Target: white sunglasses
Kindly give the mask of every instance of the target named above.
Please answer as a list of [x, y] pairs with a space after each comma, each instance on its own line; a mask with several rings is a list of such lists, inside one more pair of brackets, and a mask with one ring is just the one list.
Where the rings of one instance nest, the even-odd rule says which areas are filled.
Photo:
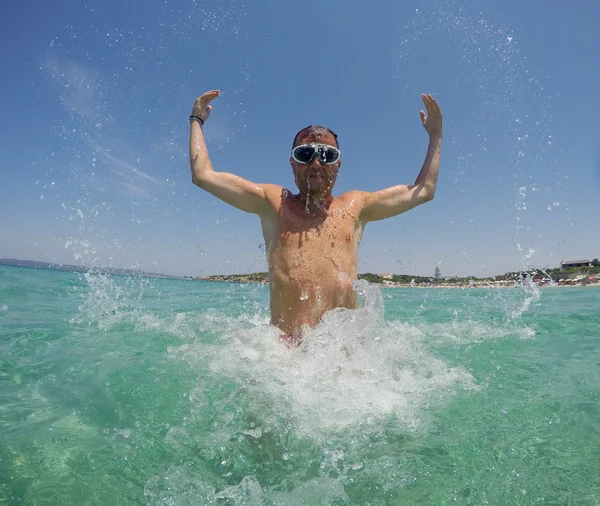
[[324, 144], [312, 143], [310, 144], [305, 144], [297, 146], [293, 149], [291, 155], [294, 160], [299, 163], [306, 164], [311, 162], [316, 155], [323, 164], [332, 164], [337, 162], [341, 158], [341, 154], [340, 150], [332, 146]]

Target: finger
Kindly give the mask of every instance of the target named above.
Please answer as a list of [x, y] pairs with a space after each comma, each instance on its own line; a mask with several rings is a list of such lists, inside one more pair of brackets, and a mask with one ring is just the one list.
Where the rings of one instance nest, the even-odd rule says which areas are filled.
[[204, 96], [202, 100], [203, 103], [206, 104], [210, 103], [213, 100], [219, 96], [218, 94], [216, 95], [212, 95]]
[[427, 122], [426, 121], [426, 117], [427, 118], [425, 113], [422, 109], [420, 112], [420, 116], [423, 123]]
[[431, 107], [431, 95], [425, 94], [422, 95], [422, 100], [428, 112], [430, 111]]
[[207, 103], [208, 103], [219, 96], [220, 96], [220, 91], [218, 90], [211, 90], [213, 91], [206, 92], [196, 99], [196, 102]]

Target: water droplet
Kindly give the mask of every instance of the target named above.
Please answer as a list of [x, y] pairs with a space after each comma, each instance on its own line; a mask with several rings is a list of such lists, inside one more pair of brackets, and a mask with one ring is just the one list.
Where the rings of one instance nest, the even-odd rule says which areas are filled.
[[260, 438], [262, 435], [262, 429], [259, 427], [258, 427], [254, 429], [245, 430], [244, 433], [256, 439]]

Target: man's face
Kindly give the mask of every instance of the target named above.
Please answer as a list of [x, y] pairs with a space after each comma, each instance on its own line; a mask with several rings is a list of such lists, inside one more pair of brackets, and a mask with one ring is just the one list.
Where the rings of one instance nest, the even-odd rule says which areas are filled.
[[[323, 164], [320, 160], [318, 156], [314, 156], [310, 162], [305, 164], [296, 161], [290, 156], [290, 161], [295, 177], [296, 184], [302, 193], [313, 195], [325, 195], [330, 193], [336, 181], [340, 165], [341, 165], [341, 159], [332, 164]], [[329, 145], [333, 147], [337, 147], [335, 137], [331, 134], [327, 133], [322, 135], [307, 135], [299, 138], [295, 146], [306, 144], [316, 143]]]

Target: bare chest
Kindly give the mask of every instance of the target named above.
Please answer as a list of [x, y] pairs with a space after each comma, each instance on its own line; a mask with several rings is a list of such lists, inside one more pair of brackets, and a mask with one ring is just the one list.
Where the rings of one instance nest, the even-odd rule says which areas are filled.
[[332, 266], [345, 271], [356, 262], [358, 247], [363, 232], [351, 207], [333, 203], [329, 209], [311, 212], [297, 202], [283, 202], [278, 214], [277, 224], [272, 231], [272, 235], [267, 242], [270, 263], [289, 270], [310, 268], [313, 272], [326, 271]]

